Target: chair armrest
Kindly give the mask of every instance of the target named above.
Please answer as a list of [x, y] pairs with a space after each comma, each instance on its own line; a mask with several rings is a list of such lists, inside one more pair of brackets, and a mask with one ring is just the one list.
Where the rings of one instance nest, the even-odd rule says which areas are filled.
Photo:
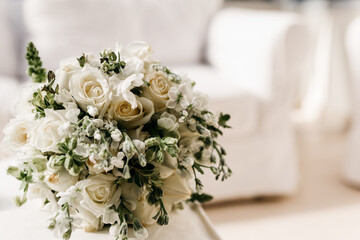
[[275, 91], [292, 92], [298, 78], [303, 69], [306, 56], [307, 42], [307, 36], [305, 28], [301, 27], [298, 15], [293, 13], [286, 13], [274, 11], [254, 10], [248, 10], [236, 8], [227, 8], [219, 12], [214, 18], [210, 25], [209, 31], [207, 56], [208, 60], [217, 70], [221, 75], [224, 80], [237, 84], [244, 91], [257, 96], [264, 100], [273, 97]]

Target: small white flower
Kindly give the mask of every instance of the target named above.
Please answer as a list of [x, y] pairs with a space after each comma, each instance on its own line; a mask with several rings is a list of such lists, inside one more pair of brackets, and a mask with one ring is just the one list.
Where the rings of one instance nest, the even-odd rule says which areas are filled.
[[97, 108], [93, 106], [89, 105], [87, 107], [87, 112], [88, 112], [90, 116], [94, 117], [99, 114], [99, 112]]
[[103, 127], [104, 123], [105, 122], [101, 119], [93, 119], [92, 122], [94, 125], [94, 126], [98, 128]]
[[202, 152], [202, 158], [205, 160], [209, 160], [211, 157], [211, 152], [213, 152], [209, 149], [204, 149]]
[[136, 151], [136, 150], [133, 145], [131, 141], [131, 140], [126, 139], [128, 140], [125, 140], [122, 145], [122, 149], [128, 159], [131, 159], [134, 155]]
[[101, 139], [101, 134], [99, 130], [97, 129], [94, 134], [94, 139], [98, 140], [99, 142]]
[[75, 149], [74, 148], [74, 153], [75, 153], [80, 156], [84, 157], [88, 157], [89, 153], [88, 150], [88, 146], [82, 143], [78, 143]]
[[110, 227], [109, 231], [110, 235], [114, 236], [115, 237], [120, 237], [117, 239], [123, 239], [123, 237], [127, 237], [128, 227], [126, 222], [122, 222], [121, 224], [119, 223], [114, 224]]
[[[55, 224], [53, 225], [55, 237], [62, 238], [65, 233], [70, 229], [70, 222], [68, 221], [67, 214], [63, 211], [61, 210], [54, 215], [52, 219], [56, 220], [55, 221]], [[52, 224], [51, 222], [50, 224]]]
[[183, 109], [186, 109], [189, 105], [190, 104], [189, 99], [189, 88], [187, 84], [181, 84], [178, 88], [176, 87], [171, 87], [168, 93], [169, 99], [166, 105], [169, 108], [175, 108], [175, 110], [180, 111]]
[[111, 208], [109, 207], [107, 207], [103, 215], [103, 222], [106, 224], [114, 224], [116, 222], [120, 222], [119, 215], [118, 213]]
[[75, 101], [70, 92], [66, 89], [60, 89], [58, 94], [55, 95], [55, 101], [60, 104], [72, 103], [75, 102]]
[[73, 204], [74, 202], [79, 200], [79, 196], [81, 196], [79, 189], [74, 186], [70, 186], [66, 191], [57, 193], [57, 195], [55, 196], [59, 197], [58, 203], [60, 206], [66, 203]]
[[111, 132], [111, 136], [112, 140], [116, 142], [120, 142], [122, 138], [122, 134], [121, 134], [120, 130], [117, 129]]
[[59, 126], [58, 130], [58, 134], [61, 136], [69, 136], [74, 130], [74, 129], [70, 122], [69, 121]]
[[110, 160], [110, 165], [108, 167], [104, 167], [104, 169], [106, 172], [110, 171], [114, 169], [114, 167], [119, 168], [123, 168], [124, 164], [124, 163], [123, 159], [125, 155], [124, 154], [123, 152], [118, 152], [116, 157], [112, 157]]
[[131, 57], [129, 58], [124, 59], [124, 60], [126, 63], [125, 67], [122, 72], [124, 75], [125, 76], [129, 76], [133, 74], [139, 73], [143, 73], [145, 72], [144, 67], [144, 63], [142, 60], [137, 57]]
[[208, 101], [208, 97], [204, 94], [199, 92], [196, 92], [192, 94], [194, 95], [191, 101], [191, 103], [195, 108], [204, 109], [202, 108], [206, 107]]
[[134, 222], [133, 226], [134, 232], [135, 237], [139, 240], [143, 240], [147, 238], [148, 236], [148, 232], [146, 228], [145, 229], [143, 225], [142, 225], [138, 219], [135, 219]]
[[72, 108], [74, 109], [68, 109], [65, 115], [66, 118], [70, 121], [75, 123], [78, 122], [78, 116], [80, 113], [80, 109], [76, 108]]
[[216, 118], [215, 117], [212, 113], [207, 113], [203, 115], [204, 119], [208, 125], [209, 125], [213, 126], [218, 127], [218, 123]]
[[178, 130], [179, 126], [179, 125], [177, 122], [177, 118], [173, 115], [166, 112], [164, 112], [160, 117], [157, 122], [159, 128], [164, 130], [167, 132], [175, 132]]
[[181, 165], [185, 167], [189, 167], [193, 166], [194, 162], [194, 159], [193, 158], [188, 156], [189, 157], [185, 157], [185, 159], [181, 161], [180, 160], [180, 165]]
[[137, 103], [135, 94], [130, 91], [135, 87], [139, 87], [143, 85], [143, 81], [144, 75], [141, 73], [136, 73], [138, 74], [133, 74], [126, 78], [124, 81], [120, 82], [120, 84], [118, 88], [118, 92], [117, 94], [118, 96], [122, 96], [125, 100], [131, 104], [131, 108], [134, 109], [137, 107]]
[[145, 149], [145, 144], [144, 142], [137, 139], [136, 139], [134, 140], [133, 141], [133, 142], [138, 151], [141, 153], [141, 152], [144, 153]]

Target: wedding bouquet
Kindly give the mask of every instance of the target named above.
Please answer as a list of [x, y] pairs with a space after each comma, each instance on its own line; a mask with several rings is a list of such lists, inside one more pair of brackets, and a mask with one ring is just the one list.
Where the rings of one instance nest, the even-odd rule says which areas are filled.
[[49, 221], [49, 228], [54, 229], [56, 235], [65, 239], [69, 239], [74, 228], [83, 228], [87, 231], [97, 231], [107, 225], [111, 234], [117, 239], [127, 239], [130, 233], [138, 239], [145, 239], [149, 236], [145, 227], [154, 224], [165, 225], [169, 223], [169, 213], [175, 209], [181, 209], [184, 202], [211, 200], [211, 196], [202, 192], [203, 187], [198, 174], [203, 174], [205, 169], [212, 171], [216, 178], [223, 180], [230, 176], [231, 172], [224, 159], [225, 151], [215, 139], [222, 134], [221, 128], [228, 128], [227, 122], [231, 116], [222, 114], [217, 117], [206, 109], [206, 99], [204, 95], [193, 90], [194, 83], [185, 75], [178, 75], [152, 58], [152, 52], [150, 46], [142, 42], [134, 42], [125, 47], [117, 46], [114, 50], [106, 49], [98, 57], [88, 54], [61, 62], [59, 69], [54, 72], [46, 70], [33, 43], [28, 44], [26, 56], [29, 65], [28, 74], [34, 82], [23, 89], [20, 100], [16, 107], [16, 117], [6, 126], [4, 143], [19, 155], [18, 166], [8, 167], [8, 173], [21, 181], [21, 194], [14, 199], [19, 207], [29, 199], [38, 198], [43, 200], [43, 208], [53, 213]]

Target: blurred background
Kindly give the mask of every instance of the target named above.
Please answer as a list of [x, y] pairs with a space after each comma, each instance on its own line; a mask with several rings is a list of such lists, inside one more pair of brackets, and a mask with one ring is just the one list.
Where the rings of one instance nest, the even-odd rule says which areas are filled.
[[[31, 40], [38, 47], [46, 69], [56, 69], [61, 59], [90, 52], [96, 53], [105, 47], [113, 47], [116, 41], [125, 44], [135, 40], [149, 41], [155, 51], [155, 56], [175, 72], [185, 72], [197, 83], [196, 87], [210, 96], [212, 110], [227, 112], [233, 116], [229, 124], [233, 126], [221, 140], [228, 152], [228, 160], [234, 174], [226, 183], [216, 183], [211, 175], [204, 175], [205, 191], [211, 193], [216, 198], [204, 208], [223, 239], [360, 239], [360, 150], [360, 63], [360, 1], [334, 0], [230, 0], [0, 0], [0, 128], [2, 129], [12, 116], [12, 107], [20, 92], [19, 87], [27, 82], [24, 58], [26, 43]], [[0, 185], [9, 191], [0, 193], [0, 212], [14, 208], [10, 200], [17, 190], [9, 180], [2, 180]], [[12, 157], [4, 151], [0, 157], [1, 178]]]

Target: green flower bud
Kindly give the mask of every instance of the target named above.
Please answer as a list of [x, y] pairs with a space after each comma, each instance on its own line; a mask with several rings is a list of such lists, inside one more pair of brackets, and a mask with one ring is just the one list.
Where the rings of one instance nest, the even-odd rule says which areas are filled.
[[142, 154], [140, 154], [139, 157], [139, 162], [142, 167], [145, 167], [147, 163], [145, 156]]
[[155, 156], [157, 163], [162, 164], [164, 159], [164, 156], [163, 151], [159, 150], [156, 154], [156, 158]]
[[163, 139], [162, 142], [163, 143], [167, 145], [176, 145], [178, 143], [178, 139], [170, 137], [167, 137]]
[[157, 146], [159, 144], [157, 138], [149, 138], [145, 140], [145, 146], [149, 148], [150, 147]]
[[126, 179], [130, 179], [131, 175], [130, 176], [130, 171], [128, 165], [125, 165], [123, 169], [123, 177]]
[[212, 167], [210, 168], [214, 175], [218, 175], [219, 173], [219, 172], [218, 168], [214, 167]]
[[130, 159], [133, 157], [136, 151], [136, 149], [135, 149], [133, 144], [132, 144], [131, 140], [127, 140], [129, 139], [125, 140], [123, 144], [122, 149], [127, 158]]
[[176, 147], [170, 146], [172, 147], [167, 147], [166, 150], [169, 154], [171, 157], [177, 157], [178, 153], [178, 148]]

